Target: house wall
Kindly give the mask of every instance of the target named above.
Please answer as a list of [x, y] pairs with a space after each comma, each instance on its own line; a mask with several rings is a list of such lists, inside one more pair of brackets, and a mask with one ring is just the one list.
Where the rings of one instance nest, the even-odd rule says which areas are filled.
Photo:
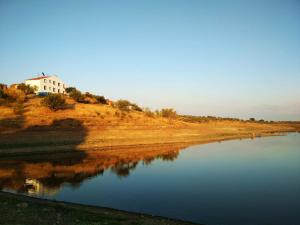
[[25, 84], [28, 84], [32, 86], [37, 86], [38, 88], [37, 93], [39, 92], [58, 93], [65, 93], [66, 84], [60, 79], [56, 76], [52, 76], [48, 77], [42, 78], [38, 80], [27, 80], [26, 79]]

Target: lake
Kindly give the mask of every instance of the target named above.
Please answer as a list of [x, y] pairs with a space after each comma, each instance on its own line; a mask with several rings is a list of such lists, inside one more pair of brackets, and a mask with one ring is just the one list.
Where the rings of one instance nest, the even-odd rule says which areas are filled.
[[190, 146], [166, 146], [155, 149], [149, 147], [144, 149], [111, 150], [99, 152], [54, 155], [50, 156], [37, 156], [29, 158], [8, 158], [0, 160], [0, 188], [6, 191], [22, 193], [39, 197], [113, 208], [174, 218], [196, 222], [209, 225], [291, 225], [300, 224], [300, 133], [292, 133], [285, 136], [276, 136], [252, 139], [226, 141], [222, 142]]

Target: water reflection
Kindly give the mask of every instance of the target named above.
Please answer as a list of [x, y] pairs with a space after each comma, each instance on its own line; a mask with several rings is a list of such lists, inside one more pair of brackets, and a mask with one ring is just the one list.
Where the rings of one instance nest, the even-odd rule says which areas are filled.
[[92, 177], [102, 175], [107, 169], [119, 177], [128, 177], [140, 162], [145, 166], [149, 166], [155, 160], [160, 159], [164, 161], [173, 161], [177, 159], [180, 150], [186, 147], [185, 145], [164, 145], [166, 146], [137, 148], [114, 150], [109, 150], [97, 152], [80, 152], [45, 155], [17, 158], [17, 157], [1, 159], [0, 164], [0, 189], [11, 190], [20, 193], [24, 193], [32, 195], [45, 196], [52, 196], [59, 192], [62, 185], [69, 185], [75, 188], [80, 186], [83, 181]]

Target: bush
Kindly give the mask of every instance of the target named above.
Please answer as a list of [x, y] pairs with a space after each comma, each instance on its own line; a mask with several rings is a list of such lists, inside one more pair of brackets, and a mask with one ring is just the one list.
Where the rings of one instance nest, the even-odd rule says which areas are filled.
[[132, 111], [133, 110], [141, 112], [143, 111], [141, 107], [140, 107], [136, 104], [131, 104]]
[[117, 117], [121, 116], [120, 115], [120, 112], [119, 111], [115, 111], [114, 115]]
[[79, 91], [75, 89], [73, 90], [69, 93], [69, 96], [73, 99], [78, 102], [84, 102], [84, 97], [85, 99], [84, 95], [81, 95], [83, 94]]
[[131, 103], [127, 100], [118, 100], [116, 103], [116, 107], [120, 110], [125, 111], [129, 111], [130, 109]]
[[149, 109], [150, 108], [145, 108], [144, 111], [145, 115], [149, 117], [154, 117], [155, 115], [156, 114]]
[[63, 108], [65, 105], [65, 99], [62, 94], [50, 94], [48, 95], [42, 99], [41, 103], [45, 106], [54, 111]]
[[24, 105], [21, 103], [17, 103], [17, 104], [13, 106], [13, 112], [17, 115], [22, 115], [24, 112]]
[[0, 98], [7, 98], [7, 95], [3, 89], [0, 89]]
[[0, 98], [7, 98], [8, 97], [5, 91], [6, 89], [7, 91], [7, 85], [0, 83]]
[[74, 87], [67, 87], [69, 88], [65, 88], [66, 93], [71, 93], [73, 91], [78, 90]]
[[103, 104], [107, 104], [107, 101], [104, 96], [100, 96], [94, 95], [94, 97], [97, 101], [98, 103]]
[[169, 118], [176, 118], [177, 114], [175, 110], [171, 108], [164, 108], [166, 109], [162, 109], [160, 113], [162, 117]]
[[8, 99], [10, 100], [20, 102], [18, 103], [24, 102], [26, 97], [24, 92], [18, 89], [16, 89], [11, 87], [5, 90], [5, 94], [6, 94]]
[[37, 87], [35, 86], [33, 87], [29, 85], [27, 85], [23, 83], [17, 85], [17, 89], [23, 91], [26, 95], [29, 94], [34, 94], [37, 89]]

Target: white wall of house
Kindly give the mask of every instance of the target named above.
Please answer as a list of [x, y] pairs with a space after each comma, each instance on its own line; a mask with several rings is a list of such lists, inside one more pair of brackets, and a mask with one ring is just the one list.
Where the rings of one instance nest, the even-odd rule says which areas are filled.
[[25, 83], [31, 86], [36, 86], [37, 88], [36, 94], [37, 93], [41, 92], [54, 93], [65, 93], [66, 84], [60, 79], [56, 76], [54, 75], [52, 76], [44, 76], [26, 80]]

